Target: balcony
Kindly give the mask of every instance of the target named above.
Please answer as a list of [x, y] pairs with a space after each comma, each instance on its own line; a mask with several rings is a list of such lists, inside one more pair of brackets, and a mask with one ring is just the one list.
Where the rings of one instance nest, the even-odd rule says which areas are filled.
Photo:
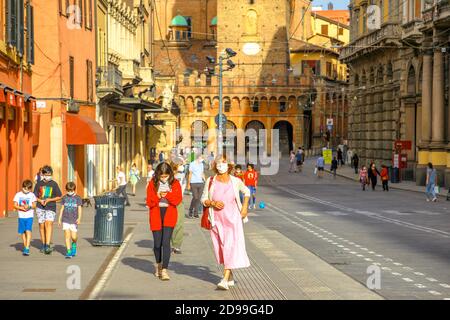
[[450, 0], [437, 0], [434, 5], [430, 5], [423, 10], [424, 30], [430, 29], [434, 27], [442, 28], [446, 28], [450, 27]]
[[423, 21], [421, 20], [414, 20], [406, 23], [402, 25], [402, 40], [405, 40], [411, 43], [419, 45], [421, 41], [422, 37], [422, 34], [420, 30], [423, 26]]
[[103, 99], [108, 97], [112, 97], [117, 98], [123, 95], [122, 80], [122, 73], [117, 66], [113, 65], [107, 65], [109, 66], [100, 67], [98, 68], [97, 81], [97, 95], [99, 99]]
[[380, 28], [382, 29], [375, 30], [367, 34], [361, 36], [357, 39], [341, 50], [340, 59], [347, 63], [351, 61], [360, 57], [360, 56], [369, 54], [375, 51], [385, 49], [385, 46], [400, 46], [400, 41], [402, 34], [402, 30], [398, 23], [386, 23]]

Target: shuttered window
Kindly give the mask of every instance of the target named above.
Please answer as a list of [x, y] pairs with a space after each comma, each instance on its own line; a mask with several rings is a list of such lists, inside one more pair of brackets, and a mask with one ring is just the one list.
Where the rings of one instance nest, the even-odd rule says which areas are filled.
[[74, 61], [74, 57], [70, 56], [72, 57], [69, 57], [69, 72], [70, 90], [70, 98], [74, 98]]
[[27, 3], [27, 55], [27, 63], [30, 64], [34, 64], [35, 60], [34, 38], [34, 10], [33, 5], [32, 7], [30, 3]]
[[7, 0], [6, 5], [6, 39], [7, 43], [11, 46], [16, 47], [17, 43], [17, 8], [15, 0]]
[[17, 28], [16, 26], [17, 34], [17, 50], [20, 57], [23, 57], [24, 51], [24, 42], [25, 38], [24, 27], [24, 0], [16, 0], [17, 8]]
[[321, 34], [326, 35], [328, 35], [328, 25], [321, 25]]
[[93, 102], [94, 98], [93, 97], [93, 78], [92, 61], [88, 60], [87, 61], [87, 99], [89, 102]]

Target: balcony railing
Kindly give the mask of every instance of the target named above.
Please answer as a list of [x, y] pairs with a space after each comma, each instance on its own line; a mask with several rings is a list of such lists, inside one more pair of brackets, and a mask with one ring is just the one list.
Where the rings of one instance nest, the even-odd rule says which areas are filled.
[[117, 66], [113, 65], [110, 65], [99, 68], [97, 92], [100, 98], [104, 97], [108, 94], [112, 94], [114, 93], [118, 95], [123, 95], [122, 80], [122, 73]]
[[348, 59], [360, 52], [362, 53], [366, 53], [377, 50], [377, 45], [383, 41], [390, 40], [399, 40], [402, 34], [401, 32], [401, 28], [398, 23], [387, 23], [381, 27], [381, 29], [376, 30], [364, 35], [363, 35], [342, 49], [340, 59]]
[[423, 11], [423, 19], [425, 23], [430, 23], [428, 22], [434, 21], [445, 18], [448, 18], [450, 14], [450, 0], [436, 0], [436, 3], [433, 5], [428, 5]]

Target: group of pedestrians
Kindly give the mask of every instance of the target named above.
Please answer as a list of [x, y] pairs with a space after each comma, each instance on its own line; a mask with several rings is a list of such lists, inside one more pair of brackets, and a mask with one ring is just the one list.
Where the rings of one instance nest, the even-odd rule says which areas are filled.
[[[217, 262], [225, 267], [223, 278], [216, 287], [225, 291], [235, 284], [232, 273], [233, 269], [248, 267], [250, 263], [246, 252], [243, 225], [246, 220], [249, 206], [249, 198], [253, 195], [253, 207], [255, 206], [256, 200], [257, 173], [253, 165], [249, 164], [245, 173], [237, 168], [224, 156], [217, 157], [212, 164], [213, 175], [206, 180], [203, 163], [204, 158], [199, 154], [195, 160], [190, 163], [187, 179], [184, 173], [184, 165], [164, 162], [159, 164], [156, 168], [153, 177], [148, 181], [146, 202], [149, 209], [149, 222], [154, 241], [155, 269], [155, 276], [164, 281], [171, 280], [168, 271], [171, 253], [181, 253], [180, 247], [182, 242], [184, 211], [183, 202], [184, 188], [192, 190], [192, 200], [189, 210], [189, 217], [198, 217], [197, 205], [200, 204], [211, 226], [210, 232]], [[253, 185], [254, 189], [253, 193], [249, 189], [244, 181]]]
[[53, 180], [53, 169], [47, 165], [39, 169], [35, 179], [35, 184], [33, 190], [33, 182], [27, 179], [22, 182], [22, 189], [16, 193], [13, 200], [14, 208], [18, 213], [18, 232], [21, 236], [23, 241], [23, 248], [22, 253], [25, 257], [30, 255], [30, 247], [34, 217], [37, 217], [42, 246], [40, 252], [48, 255], [53, 252], [52, 242], [53, 228], [57, 215], [56, 203], [61, 201], [61, 208], [59, 212], [58, 225], [63, 228], [66, 250], [65, 258], [71, 258], [77, 255], [77, 239], [78, 228], [81, 222], [82, 212], [82, 200], [76, 193], [76, 184], [73, 182], [68, 182], [65, 187], [66, 193], [63, 195], [57, 182]]
[[368, 169], [364, 164], [359, 171], [359, 180], [361, 184], [363, 192], [365, 191], [367, 186], [371, 185], [373, 191], [376, 191], [376, 186], [378, 182], [378, 177], [380, 177], [382, 184], [383, 191], [389, 191], [389, 184], [388, 186], [389, 178], [389, 173], [388, 168], [384, 165], [381, 166], [382, 169], [380, 173], [376, 166], [372, 161]]
[[305, 152], [304, 147], [299, 147], [296, 153], [292, 149], [290, 152], [290, 158], [289, 160], [290, 164], [289, 168], [289, 172], [300, 172], [302, 171], [302, 167], [305, 160]]

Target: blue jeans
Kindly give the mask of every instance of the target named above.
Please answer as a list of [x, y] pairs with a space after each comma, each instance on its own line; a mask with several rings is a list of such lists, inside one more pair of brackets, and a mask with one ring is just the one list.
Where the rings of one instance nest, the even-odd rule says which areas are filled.
[[256, 205], [256, 188], [253, 186], [247, 186], [247, 187], [250, 191], [250, 193], [249, 206], [254, 205]]
[[435, 190], [435, 184], [433, 183], [428, 183], [426, 186], [426, 195], [428, 199], [432, 199], [436, 197]]

